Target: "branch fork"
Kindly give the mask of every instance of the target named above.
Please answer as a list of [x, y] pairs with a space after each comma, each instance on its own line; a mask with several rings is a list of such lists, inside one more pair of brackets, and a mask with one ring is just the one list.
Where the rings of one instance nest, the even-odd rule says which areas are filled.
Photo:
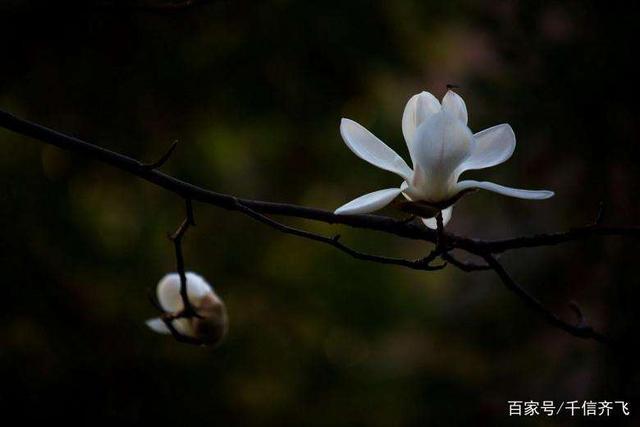
[[[507, 290], [515, 294], [533, 311], [539, 314], [551, 325], [579, 338], [589, 339], [608, 344], [614, 343], [611, 339], [598, 332], [588, 324], [580, 308], [574, 303], [569, 303], [577, 318], [577, 324], [572, 324], [562, 320], [521, 287], [507, 272], [497, 258], [500, 254], [513, 250], [549, 246], [596, 237], [613, 236], [640, 239], [640, 226], [603, 226], [604, 206], [601, 202], [594, 222], [586, 226], [573, 228], [567, 231], [515, 237], [501, 240], [483, 240], [459, 236], [445, 231], [443, 224], [441, 210], [444, 206], [419, 206], [403, 203], [397, 207], [411, 215], [408, 219], [401, 220], [379, 215], [338, 215], [329, 211], [290, 204], [244, 199], [231, 195], [212, 191], [175, 178], [158, 170], [171, 157], [177, 145], [177, 141], [170, 146], [166, 153], [153, 163], [143, 163], [135, 159], [17, 117], [0, 110], [0, 126], [20, 134], [110, 165], [147, 181], [183, 198], [186, 204], [186, 217], [176, 231], [170, 236], [175, 248], [177, 266], [181, 282], [180, 293], [184, 303], [184, 309], [181, 313], [167, 314], [163, 318], [174, 337], [180, 341], [194, 343], [192, 338], [179, 335], [170, 321], [181, 318], [198, 316], [188, 299], [182, 248], [182, 241], [188, 229], [195, 225], [192, 202], [200, 202], [241, 213], [278, 231], [329, 245], [357, 259], [426, 271], [440, 270], [450, 264], [465, 272], [491, 270], [495, 272]], [[364, 253], [343, 244], [340, 235], [326, 236], [290, 226], [273, 219], [271, 215], [300, 218], [332, 224], [338, 224], [385, 233], [404, 238], [429, 242], [436, 246], [426, 257], [414, 260]], [[424, 209], [438, 210], [436, 231], [414, 223], [415, 215], [420, 216]], [[452, 254], [454, 250], [466, 252], [485, 261], [481, 264], [460, 260]], [[438, 265], [431, 265], [438, 257], [444, 262]]]
[[186, 215], [179, 227], [172, 233], [168, 234], [168, 238], [174, 244], [176, 263], [176, 267], [180, 280], [180, 288], [179, 292], [183, 307], [183, 309], [176, 313], [165, 312], [158, 302], [155, 298], [151, 298], [152, 303], [160, 313], [160, 317], [172, 335], [177, 341], [190, 344], [203, 345], [204, 343], [197, 338], [185, 335], [179, 332], [173, 324], [173, 321], [180, 319], [202, 318], [194, 307], [188, 296], [187, 281], [182, 244], [183, 239], [189, 228], [195, 226], [195, 221], [191, 199], [185, 199]]

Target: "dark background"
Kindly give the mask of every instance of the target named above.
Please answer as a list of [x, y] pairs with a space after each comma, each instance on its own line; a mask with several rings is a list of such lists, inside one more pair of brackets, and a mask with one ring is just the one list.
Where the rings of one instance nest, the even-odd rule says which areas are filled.
[[[567, 301], [577, 300], [593, 325], [625, 343], [619, 351], [572, 337], [548, 325], [505, 290], [492, 272], [465, 274], [452, 268], [428, 273], [357, 261], [323, 245], [280, 234], [243, 216], [196, 203], [197, 227], [186, 236], [186, 265], [209, 279], [228, 306], [232, 329], [219, 349], [189, 347], [148, 331], [143, 321], [155, 314], [146, 294], [175, 263], [167, 235], [184, 217], [180, 198], [107, 166], [1, 130], [0, 137], [0, 270], [3, 274], [0, 319], [0, 405], [4, 419], [111, 421], [126, 425], [148, 420], [181, 425], [365, 426], [482, 425], [579, 425], [585, 418], [507, 419], [507, 400], [631, 400], [638, 396], [637, 335], [638, 313], [637, 241], [613, 237], [513, 253], [501, 258], [514, 277], [567, 320], [573, 317]], [[163, 171], [207, 188], [245, 197], [302, 204], [330, 210], [363, 193], [397, 184], [397, 178], [355, 158], [337, 132], [341, 116], [359, 121], [408, 159], [400, 128], [401, 113], [410, 95], [426, 89], [441, 97], [447, 83], [457, 83], [468, 106], [473, 131], [504, 122], [511, 123], [519, 140], [514, 157], [502, 166], [468, 175], [521, 188], [555, 189], [556, 197], [546, 201], [522, 201], [482, 191], [459, 202], [449, 229], [465, 236], [495, 238], [565, 229], [593, 221], [600, 200], [606, 203], [605, 223], [638, 224], [638, 204], [637, 10], [610, 2], [403, 1], [379, 2], [208, 1], [182, 9], [158, 8], [159, 2], [32, 2], [0, 1], [0, 108], [142, 160], [155, 159], [177, 138], [179, 147]], [[323, 233], [341, 232], [346, 243], [379, 253], [416, 258], [430, 250], [425, 244], [375, 233], [294, 220], [289, 222]], [[632, 419], [609, 419], [609, 424], [633, 424]]]

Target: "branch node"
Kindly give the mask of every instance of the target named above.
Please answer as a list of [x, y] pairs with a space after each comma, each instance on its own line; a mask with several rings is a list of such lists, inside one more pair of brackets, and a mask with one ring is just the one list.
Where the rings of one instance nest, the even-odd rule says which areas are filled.
[[[187, 206], [187, 217], [176, 231], [168, 236], [176, 247], [178, 270], [181, 274], [181, 291], [187, 291], [181, 247], [181, 240], [188, 227], [195, 225], [191, 203], [191, 199], [222, 208], [237, 211], [282, 232], [331, 245], [357, 259], [423, 270], [444, 268], [445, 264], [434, 266], [428, 264], [438, 257], [466, 271], [491, 268], [500, 278], [506, 288], [517, 295], [534, 311], [540, 314], [552, 325], [573, 335], [610, 343], [609, 339], [586, 324], [580, 327], [560, 319], [514, 281], [497, 260], [499, 254], [516, 249], [550, 246], [597, 236], [616, 236], [640, 239], [640, 226], [601, 226], [605, 212], [604, 203], [600, 204], [595, 223], [561, 232], [516, 237], [499, 240], [482, 240], [458, 236], [445, 232], [441, 215], [437, 218], [438, 230], [434, 231], [404, 221], [376, 215], [337, 215], [333, 212], [290, 204], [241, 199], [232, 195], [216, 192], [199, 187], [156, 170], [167, 161], [177, 146], [177, 140], [157, 162], [146, 164], [121, 154], [15, 116], [0, 109], [0, 127], [80, 155], [103, 162], [147, 181], [185, 199]], [[421, 260], [412, 260], [374, 255], [357, 251], [338, 241], [339, 236], [333, 238], [292, 227], [271, 219], [269, 214], [308, 219], [331, 224], [344, 224], [359, 228], [384, 232], [406, 238], [436, 243], [436, 250]], [[457, 194], [454, 198], [438, 204], [406, 202], [393, 202], [404, 212], [426, 218], [449, 206], [465, 194], [466, 190]], [[457, 249], [462, 250], [484, 259], [487, 265], [466, 263], [458, 260], [448, 252]], [[581, 310], [574, 307], [579, 323], [586, 323]], [[186, 308], [189, 304], [184, 294]]]
[[155, 170], [163, 166], [171, 156], [176, 148], [179, 140], [175, 140], [171, 145], [167, 151], [156, 161], [151, 163], [142, 163], [141, 168], [147, 171]]
[[613, 344], [612, 340], [608, 337], [598, 332], [586, 323], [582, 311], [575, 301], [571, 301], [569, 305], [574, 311], [579, 320], [577, 325], [566, 322], [544, 306], [540, 301], [530, 294], [515, 281], [511, 277], [500, 263], [491, 254], [485, 254], [483, 257], [487, 263], [495, 272], [499, 276], [505, 287], [519, 297], [533, 310], [543, 316], [548, 323], [557, 328], [561, 329], [574, 336], [585, 339], [592, 339], [605, 344]]
[[451, 253], [449, 251], [445, 251], [440, 255], [443, 260], [449, 262], [461, 270], [465, 272], [484, 271], [491, 269], [489, 265], [485, 263], [483, 264], [479, 264], [467, 261], [460, 260]]

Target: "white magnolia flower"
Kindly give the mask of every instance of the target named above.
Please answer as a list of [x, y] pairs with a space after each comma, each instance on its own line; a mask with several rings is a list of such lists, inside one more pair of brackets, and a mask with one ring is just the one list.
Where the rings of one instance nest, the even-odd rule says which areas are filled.
[[[225, 305], [212, 288], [201, 276], [191, 272], [186, 272], [188, 300], [198, 316], [189, 318], [180, 318], [172, 320], [171, 323], [175, 330], [182, 335], [199, 340], [203, 343], [212, 344], [219, 342], [226, 334], [228, 327], [228, 320]], [[159, 282], [156, 290], [158, 302], [164, 311], [171, 314], [178, 314], [185, 308], [180, 293], [180, 276], [176, 273], [170, 273], [163, 277]], [[154, 331], [163, 334], [170, 334], [171, 332], [163, 320], [158, 317], [146, 321], [147, 325]]]
[[[482, 182], [470, 180], [457, 181], [461, 174], [468, 170], [481, 169], [501, 164], [510, 158], [515, 148], [515, 135], [509, 124], [501, 124], [473, 134], [467, 126], [467, 108], [462, 98], [450, 89], [440, 103], [430, 92], [423, 92], [412, 97], [406, 105], [402, 120], [402, 129], [413, 165], [413, 169], [394, 151], [360, 124], [345, 118], [341, 120], [340, 132], [347, 146], [360, 158], [380, 168], [397, 174], [404, 180], [400, 187], [380, 190], [362, 196], [338, 208], [335, 214], [357, 214], [373, 212], [387, 205], [401, 194], [409, 201], [442, 208], [443, 222], [447, 224], [452, 214], [452, 205], [464, 192], [475, 189], [484, 189], [515, 198], [542, 200], [552, 197], [554, 192], [516, 189], [489, 182]], [[428, 227], [436, 228], [435, 218], [422, 219]], [[432, 210], [428, 216], [434, 216], [439, 209]]]

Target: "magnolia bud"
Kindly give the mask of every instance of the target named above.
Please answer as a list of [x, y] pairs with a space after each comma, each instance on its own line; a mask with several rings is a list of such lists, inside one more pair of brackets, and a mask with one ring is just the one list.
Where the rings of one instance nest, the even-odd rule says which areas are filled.
[[226, 334], [228, 327], [228, 319], [225, 304], [213, 293], [203, 296], [197, 308], [197, 312], [200, 317], [195, 317], [191, 319], [192, 327], [195, 337], [208, 344], [214, 344], [222, 340]]
[[[157, 288], [157, 299], [162, 309], [169, 315], [177, 316], [178, 318], [170, 320], [171, 326], [181, 335], [195, 340], [200, 343], [210, 345], [219, 343], [224, 337], [228, 329], [228, 319], [225, 305], [209, 284], [200, 276], [191, 272], [186, 272], [186, 281], [188, 301], [197, 315], [186, 317], [179, 317], [185, 308], [180, 291], [181, 283], [179, 274], [175, 273], [168, 274], [159, 281]], [[159, 317], [146, 321], [147, 325], [156, 332], [163, 334], [171, 334], [171, 331], [163, 319]]]

